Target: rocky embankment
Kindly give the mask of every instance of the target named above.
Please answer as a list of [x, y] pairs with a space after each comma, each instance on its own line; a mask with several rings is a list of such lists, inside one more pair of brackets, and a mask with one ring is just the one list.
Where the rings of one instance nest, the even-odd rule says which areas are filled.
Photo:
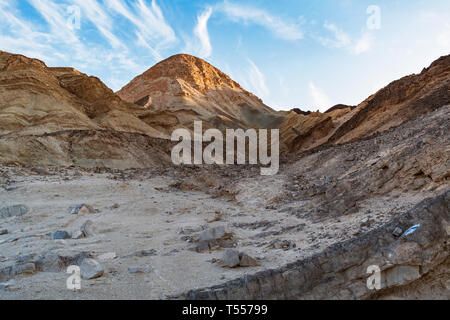
[[[175, 298], [196, 299], [228, 299], [232, 300], [245, 299], [362, 299], [379, 298], [389, 295], [392, 291], [420, 280], [432, 272], [441, 286], [441, 292], [449, 298], [450, 282], [450, 259], [449, 255], [450, 225], [450, 190], [440, 196], [425, 200], [411, 210], [393, 219], [386, 224], [361, 236], [332, 246], [310, 258], [290, 263], [279, 268], [264, 271], [233, 280], [221, 285], [189, 291]], [[381, 271], [381, 287], [379, 291], [369, 289], [366, 281], [371, 274], [367, 272], [369, 266], [378, 266]], [[416, 225], [420, 225], [419, 229], [410, 235], [402, 236], [403, 232]]]

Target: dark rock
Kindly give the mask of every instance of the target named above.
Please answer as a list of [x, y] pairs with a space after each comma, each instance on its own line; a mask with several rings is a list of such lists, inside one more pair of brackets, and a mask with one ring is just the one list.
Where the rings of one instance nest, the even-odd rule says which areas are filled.
[[149, 249], [145, 250], [140, 250], [133, 253], [129, 255], [125, 256], [125, 258], [132, 257], [143, 257], [154, 256], [158, 253], [157, 252], [155, 249]]
[[65, 231], [58, 231], [53, 234], [53, 240], [59, 240], [70, 239], [71, 237], [69, 233]]
[[245, 253], [240, 253], [239, 258], [240, 256], [240, 261], [239, 266], [244, 267], [254, 267], [259, 265], [258, 261]]
[[403, 233], [402, 229], [398, 227], [397, 226], [393, 232], [393, 235], [396, 237], [400, 237]]

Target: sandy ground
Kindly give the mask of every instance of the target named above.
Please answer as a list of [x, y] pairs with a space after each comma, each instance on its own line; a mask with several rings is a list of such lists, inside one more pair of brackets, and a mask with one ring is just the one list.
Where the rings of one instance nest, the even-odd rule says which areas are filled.
[[[267, 208], [268, 203], [287, 192], [283, 186], [286, 176], [248, 178], [243, 180], [236, 187], [240, 192], [234, 201], [223, 198], [215, 198], [203, 192], [174, 190], [169, 186], [177, 181], [176, 177], [156, 176], [147, 179], [115, 180], [110, 174], [72, 173], [67, 176], [38, 176], [20, 175], [14, 176], [14, 183], [8, 191], [0, 189], [0, 207], [24, 203], [32, 210], [24, 216], [0, 220], [0, 229], [7, 229], [9, 234], [0, 236], [0, 266], [5, 267], [16, 263], [17, 258], [31, 254], [39, 255], [50, 250], [67, 257], [82, 252], [90, 252], [94, 258], [113, 251], [118, 257], [107, 261], [99, 261], [105, 269], [104, 277], [93, 280], [82, 280], [82, 291], [72, 292], [66, 288], [66, 281], [69, 275], [64, 272], [39, 272], [32, 275], [16, 277], [14, 285], [0, 292], [0, 299], [161, 299], [195, 288], [207, 287], [225, 282], [249, 273], [280, 266], [307, 256], [325, 248], [336, 241], [341, 241], [377, 226], [389, 218], [389, 214], [372, 216], [378, 221], [371, 226], [361, 228], [361, 224], [369, 215], [363, 210], [358, 214], [336, 218], [317, 223], [287, 213], [294, 204], [283, 205], [275, 210]], [[260, 267], [230, 269], [222, 267], [218, 260], [223, 257], [224, 248], [203, 253], [193, 251], [195, 243], [190, 242], [202, 231], [217, 226], [226, 226], [227, 230], [233, 233], [237, 249], [259, 259]], [[64, 229], [73, 235], [88, 219], [93, 222], [94, 235], [85, 239], [52, 240], [51, 233]], [[80, 216], [68, 214], [69, 207], [82, 203], [90, 205], [99, 212]], [[270, 244], [275, 240], [289, 240], [297, 246], [288, 250], [270, 248]], [[144, 266], [150, 269], [149, 273], [131, 274], [127, 268], [134, 266]], [[140, 257], [133, 255], [137, 250], [155, 250], [154, 255]], [[212, 222], [218, 211], [222, 214], [221, 221]], [[412, 204], [418, 199], [411, 199]]]

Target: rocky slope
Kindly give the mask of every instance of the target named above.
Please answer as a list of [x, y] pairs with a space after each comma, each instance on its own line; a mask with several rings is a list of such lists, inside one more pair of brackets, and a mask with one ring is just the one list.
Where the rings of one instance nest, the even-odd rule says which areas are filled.
[[143, 133], [153, 137], [161, 137], [160, 133], [138, 119], [139, 114], [145, 110], [135, 105], [124, 102], [108, 88], [97, 78], [88, 76], [72, 68], [49, 68], [41, 61], [0, 51], [0, 132], [1, 136], [10, 135], [38, 135], [66, 130], [77, 129], [111, 130]]
[[[260, 176], [257, 167], [168, 167], [164, 169], [88, 170], [81, 168], [29, 168], [0, 165], [0, 299], [168, 299], [281, 299], [449, 299], [449, 244], [450, 106], [443, 107], [371, 137], [335, 146], [327, 146], [289, 156], [277, 176]], [[94, 264], [95, 278], [82, 278], [82, 291], [66, 290], [67, 267], [73, 264], [81, 265], [84, 274], [90, 274]], [[382, 289], [378, 291], [367, 288], [367, 269], [372, 264], [381, 268]], [[73, 206], [86, 203], [91, 209], [73, 215]], [[407, 229], [419, 223], [419, 228], [412, 234], [401, 237]], [[245, 265], [238, 253], [244, 253], [249, 257]], [[228, 251], [237, 255], [237, 261], [230, 261]]]
[[370, 97], [359, 105], [356, 109], [352, 117], [335, 131], [328, 141], [330, 143], [341, 143], [366, 137], [399, 125], [405, 122], [450, 103], [450, 55], [440, 58], [432, 63], [429, 67], [424, 69], [421, 73], [408, 76], [393, 82]]
[[[179, 298], [202, 299], [241, 298], [340, 299], [425, 298], [449, 299], [449, 207], [450, 152], [449, 57], [442, 57], [420, 74], [407, 77], [393, 83], [372, 96], [357, 107], [338, 106], [325, 113], [285, 112], [276, 113], [225, 75], [204, 61], [187, 55], [179, 55], [162, 62], [134, 80], [116, 95], [98, 79], [69, 68], [47, 68], [43, 62], [0, 51], [0, 299], [38, 298], [57, 299], [156, 299]], [[172, 145], [166, 138], [175, 127], [191, 127], [194, 120], [204, 120], [207, 127], [280, 127], [283, 155], [278, 176], [261, 176], [258, 166], [173, 166], [169, 158]], [[73, 264], [82, 266], [82, 291], [66, 290], [67, 267]], [[382, 272], [382, 290], [374, 291], [367, 289], [367, 266], [379, 265]], [[407, 229], [420, 224], [413, 234], [401, 236]]]
[[301, 115], [292, 114], [281, 124], [282, 136], [281, 140], [284, 144], [284, 150], [295, 152], [307, 150], [325, 144], [338, 144], [367, 137], [396, 126], [450, 103], [450, 55], [438, 59], [420, 73], [408, 76], [393, 82], [364, 101], [355, 108], [344, 105], [337, 105], [323, 114], [314, 113], [305, 118]]
[[199, 120], [217, 124], [219, 129], [230, 127], [261, 127], [265, 128], [276, 127], [281, 119], [274, 111], [263, 103], [261, 99], [245, 90], [228, 76], [202, 59], [187, 54], [180, 54], [171, 57], [157, 64], [144, 73], [133, 80], [118, 92], [119, 96], [126, 101], [142, 105], [151, 110], [164, 112], [188, 111], [196, 115]]
[[[158, 138], [168, 138], [163, 134], [138, 118], [147, 111], [142, 107], [128, 103], [122, 100], [108, 88], [97, 78], [88, 76], [72, 68], [48, 68], [42, 61], [0, 51], [0, 162], [36, 165], [52, 165], [111, 166], [121, 168], [140, 165], [144, 166], [162, 164], [169, 160], [167, 153], [169, 146], [165, 146], [164, 153], [159, 147], [153, 150], [151, 146], [158, 145]], [[142, 144], [136, 143], [143, 139], [150, 142]]]
[[[0, 162], [42, 165], [70, 165], [105, 166], [115, 168], [146, 167], [162, 161], [161, 165], [166, 165], [169, 156], [160, 149], [155, 150], [156, 158], [146, 154], [147, 148], [134, 143], [120, 144], [124, 141], [140, 139], [130, 137], [142, 135], [153, 141], [150, 145], [160, 145], [157, 139], [168, 139], [175, 128], [193, 129], [194, 120], [202, 120], [204, 129], [215, 128], [221, 129], [259, 127], [280, 129], [281, 153], [293, 153], [309, 150], [325, 145], [338, 144], [367, 137], [399, 125], [442, 106], [450, 102], [450, 56], [440, 58], [418, 75], [412, 75], [394, 82], [381, 90], [356, 107], [337, 105], [324, 113], [295, 110], [291, 112], [276, 112], [269, 108], [258, 98], [245, 90], [225, 74], [205, 61], [189, 55], [175, 55], [159, 63], [133, 80], [116, 94], [109, 89], [97, 78], [88, 76], [72, 68], [49, 68], [41, 61], [0, 51]], [[80, 131], [94, 132], [95, 148], [90, 148], [81, 137]], [[109, 145], [114, 145], [117, 151], [113, 153], [100, 150], [110, 150]], [[97, 131], [110, 131], [105, 134]]]

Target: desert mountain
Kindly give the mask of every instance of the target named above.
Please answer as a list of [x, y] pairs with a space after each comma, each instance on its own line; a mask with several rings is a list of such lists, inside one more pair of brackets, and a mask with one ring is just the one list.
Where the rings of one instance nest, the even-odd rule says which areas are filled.
[[72, 68], [49, 68], [42, 61], [0, 51], [0, 134], [33, 135], [47, 134], [67, 130], [108, 130], [143, 133], [153, 137], [162, 137], [159, 132], [137, 118], [145, 110], [141, 107], [123, 101], [97, 78], [88, 76]]
[[0, 51], [0, 162], [5, 163], [13, 163], [51, 165], [109, 166], [122, 167], [121, 160], [128, 166], [139, 166], [161, 163], [162, 159], [167, 158], [167, 153], [156, 150], [147, 154], [148, 149], [152, 149], [152, 142], [144, 147], [136, 141], [164, 137], [160, 132], [139, 119], [139, 115], [147, 111], [142, 107], [123, 101], [97, 78], [88, 76], [71, 68], [49, 68], [41, 61]]
[[368, 137], [396, 126], [450, 103], [450, 56], [440, 58], [420, 74], [405, 77], [380, 90], [356, 107], [337, 105], [325, 113], [296, 110], [289, 112], [275, 112], [254, 95], [247, 91], [225, 74], [202, 59], [183, 54], [173, 56], [157, 64], [133, 80], [116, 94], [95, 77], [90, 77], [72, 68], [49, 68], [42, 61], [0, 51], [0, 162], [9, 163], [95, 167], [125, 168], [164, 165], [169, 162], [170, 144], [167, 140], [174, 129], [181, 127], [191, 129], [195, 120], [203, 120], [205, 130], [209, 127], [221, 129], [259, 127], [280, 129], [281, 151], [286, 153], [303, 151], [332, 144], [339, 144]]
[[245, 90], [237, 83], [224, 73], [202, 59], [187, 54], [180, 54], [171, 57], [157, 64], [133, 80], [117, 93], [125, 101], [144, 106], [153, 112], [144, 121], [160, 128], [165, 124], [154, 120], [154, 114], [166, 121], [165, 117], [170, 118], [170, 123], [177, 121], [183, 126], [192, 127], [192, 118], [205, 121], [221, 129], [233, 127], [255, 127], [272, 128], [277, 126], [282, 118], [253, 94]]
[[370, 97], [360, 104], [356, 109], [351, 119], [344, 124], [330, 137], [329, 142], [336, 143], [341, 143], [369, 136], [373, 134], [387, 130], [450, 103], [450, 55], [446, 55], [433, 62], [430, 67], [426, 68], [419, 74], [414, 74], [393, 82]]
[[[136, 79], [117, 95], [98, 79], [69, 68], [49, 68], [41, 61], [0, 51], [0, 299], [103, 299], [118, 298], [141, 299], [343, 299], [436, 298], [448, 300], [450, 269], [449, 246], [450, 224], [450, 151], [449, 56], [439, 59], [419, 75], [413, 75], [392, 83], [356, 107], [338, 105], [325, 113], [300, 111], [275, 112], [215, 68], [196, 58], [183, 55], [170, 58]], [[165, 139], [174, 127], [191, 127], [193, 120], [205, 120], [204, 124], [218, 128], [276, 126], [281, 117], [281, 140], [284, 153], [277, 176], [263, 176], [252, 166], [173, 166], [169, 156], [173, 143]], [[81, 265], [83, 291], [66, 290], [67, 266]], [[370, 290], [367, 285], [367, 266], [379, 265], [383, 280], [381, 290]]]
[[338, 144], [365, 138], [397, 126], [450, 103], [450, 55], [439, 58], [430, 67], [426, 68], [419, 74], [414, 74], [393, 82], [364, 101], [355, 108], [344, 105], [338, 105], [332, 108], [325, 113], [313, 113], [307, 116], [293, 112], [287, 116], [281, 126], [281, 139], [284, 151], [304, 151], [325, 144]]

